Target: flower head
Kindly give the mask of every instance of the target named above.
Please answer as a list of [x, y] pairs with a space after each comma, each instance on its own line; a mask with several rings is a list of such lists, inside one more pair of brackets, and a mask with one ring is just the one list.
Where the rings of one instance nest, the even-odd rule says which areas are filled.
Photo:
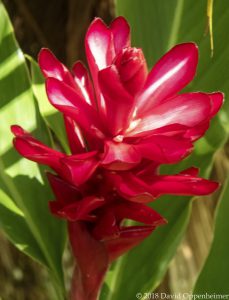
[[[49, 203], [51, 212], [55, 215], [68, 220], [70, 237], [74, 252], [80, 267], [75, 276], [79, 286], [79, 271], [83, 279], [81, 283], [82, 291], [95, 289], [96, 283], [100, 282], [109, 263], [144, 239], [159, 225], [165, 223], [164, 218], [146, 204], [164, 194], [183, 195], [205, 195], [214, 191], [219, 184], [198, 177], [198, 169], [191, 168], [174, 175], [159, 175], [159, 165], [177, 163], [191, 153], [194, 142], [202, 136], [208, 128], [211, 119], [219, 110], [223, 101], [223, 94], [219, 92], [211, 93], [196, 92], [177, 94], [194, 78], [198, 61], [198, 49], [194, 43], [186, 43], [175, 46], [158, 61], [149, 73], [142, 50], [130, 46], [130, 30], [125, 18], [118, 17], [108, 27], [98, 18], [93, 21], [88, 30], [85, 41], [85, 45], [90, 74], [81, 62], [76, 62], [70, 72], [48, 49], [42, 49], [39, 55], [39, 64], [46, 80], [46, 90], [50, 103], [63, 114], [70, 148], [73, 154], [69, 155], [49, 148], [34, 138], [18, 126], [11, 126], [15, 136], [14, 143], [16, 149], [23, 157], [48, 166], [56, 173], [48, 173], [48, 178], [56, 199]], [[127, 219], [142, 223], [142, 227], [138, 225], [126, 226], [122, 222]], [[98, 259], [90, 266], [87, 258], [92, 257], [92, 250]]]

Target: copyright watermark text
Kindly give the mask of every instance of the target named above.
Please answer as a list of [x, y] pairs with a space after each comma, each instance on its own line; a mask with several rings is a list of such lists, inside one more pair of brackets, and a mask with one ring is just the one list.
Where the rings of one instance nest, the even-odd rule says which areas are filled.
[[145, 300], [152, 299], [157, 300], [202, 300], [200, 299], [209, 300], [215, 300], [213, 299], [222, 300], [229, 300], [229, 294], [225, 294], [209, 293], [196, 294], [188, 293], [177, 293], [171, 294], [160, 292], [162, 293], [140, 293], [140, 292], [136, 294], [136, 298], [138, 299]]

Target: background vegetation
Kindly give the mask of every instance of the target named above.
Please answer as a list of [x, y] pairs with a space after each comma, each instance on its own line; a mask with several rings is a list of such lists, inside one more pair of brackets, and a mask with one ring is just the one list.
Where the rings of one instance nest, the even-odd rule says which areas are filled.
[[[214, 48], [213, 57], [211, 52], [207, 11], [208, 1], [176, 0], [88, 0], [4, 0], [3, 3], [10, 17], [20, 48], [15, 40], [8, 17], [2, 4], [0, 4], [0, 132], [1, 141], [0, 148], [0, 284], [0, 300], [54, 300], [55, 295], [51, 278], [54, 278], [55, 285], [60, 287], [63, 282], [61, 267], [61, 256], [65, 241], [64, 224], [55, 220], [48, 214], [46, 202], [51, 196], [49, 188], [41, 185], [41, 171], [34, 164], [20, 160], [12, 148], [11, 143], [12, 137], [9, 132], [9, 125], [18, 122], [47, 141], [47, 124], [61, 140], [65, 147], [65, 138], [61, 132], [61, 126], [55, 126], [58, 118], [46, 103], [41, 77], [34, 60], [41, 47], [49, 47], [57, 57], [69, 66], [77, 59], [85, 60], [83, 41], [87, 27], [95, 16], [101, 16], [108, 24], [115, 15], [125, 15], [132, 26], [133, 45], [143, 48], [150, 68], [157, 59], [177, 42], [194, 41], [200, 46], [200, 61], [196, 78], [187, 90], [200, 90], [209, 92], [219, 90], [225, 93], [226, 101], [220, 115], [213, 122], [211, 128], [204, 139], [198, 143], [194, 154], [175, 168], [179, 170], [194, 164], [201, 168], [203, 176], [214, 178], [222, 183], [222, 188], [213, 196], [200, 199], [165, 197], [156, 203], [156, 207], [169, 221], [168, 225], [160, 229], [140, 246], [125, 256], [116, 263], [109, 274], [101, 298], [110, 300], [125, 299], [130, 300], [135, 299], [136, 292], [148, 292], [154, 290], [170, 293], [195, 292], [229, 293], [229, 287], [227, 278], [229, 266], [228, 254], [229, 250], [229, 220], [227, 216], [229, 209], [229, 189], [227, 181], [229, 166], [228, 158], [229, 102], [227, 98], [229, 91], [229, 78], [228, 74], [229, 60], [229, 4], [227, 0], [214, 1], [212, 22], [213, 26]], [[64, 253], [63, 263], [66, 269], [65, 279], [67, 290], [72, 267], [71, 258], [68, 247]], [[6, 238], [7, 236], [18, 248], [45, 265], [51, 270], [51, 277], [46, 269], [15, 248]], [[26, 62], [20, 49], [31, 57]], [[163, 171], [175, 171], [173, 166]], [[24, 171], [27, 167], [31, 168], [29, 174]]]

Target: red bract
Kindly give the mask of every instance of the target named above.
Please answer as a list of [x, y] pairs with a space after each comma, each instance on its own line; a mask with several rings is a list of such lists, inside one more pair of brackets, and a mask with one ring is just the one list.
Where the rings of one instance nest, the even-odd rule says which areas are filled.
[[[163, 56], [148, 73], [145, 59], [141, 49], [130, 47], [130, 30], [125, 18], [119, 17], [114, 20], [109, 28], [99, 19], [94, 20], [88, 30], [85, 41], [86, 53], [91, 75], [81, 62], [76, 62], [71, 72], [47, 49], [42, 49], [39, 55], [39, 65], [46, 79], [46, 90], [50, 103], [63, 114], [70, 147], [72, 154], [68, 155], [49, 148], [38, 141], [18, 126], [12, 126], [12, 131], [15, 135], [14, 144], [20, 154], [29, 159], [52, 168], [56, 174], [48, 173], [48, 178], [56, 199], [49, 203], [51, 212], [55, 215], [68, 220], [70, 239], [77, 264], [73, 278], [72, 299], [96, 299], [106, 271], [112, 261], [142, 241], [159, 225], [165, 223], [164, 218], [146, 204], [165, 194], [182, 195], [206, 195], [213, 192], [218, 187], [217, 183], [197, 177], [198, 169], [192, 168], [175, 175], [160, 175], [158, 171], [161, 164], [176, 163], [189, 155], [193, 148], [193, 142], [200, 138], [208, 128], [210, 120], [219, 110], [223, 101], [223, 94], [219, 92], [209, 94], [201, 92], [178, 94], [194, 77], [198, 60], [197, 46], [193, 43], [185, 43], [176, 46]], [[127, 219], [144, 224], [142, 225], [124, 226], [123, 221]]]

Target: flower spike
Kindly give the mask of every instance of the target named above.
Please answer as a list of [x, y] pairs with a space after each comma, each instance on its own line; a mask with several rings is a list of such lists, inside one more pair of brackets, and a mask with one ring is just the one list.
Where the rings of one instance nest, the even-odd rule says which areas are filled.
[[177, 195], [207, 195], [214, 192], [218, 187], [218, 183], [198, 177], [198, 168], [192, 167], [174, 175], [160, 174], [160, 165], [179, 163], [193, 151], [195, 141], [202, 137], [210, 125], [211, 120], [222, 106], [224, 95], [220, 92], [207, 93], [201, 92], [179, 93], [183, 88], [191, 82], [195, 75], [198, 61], [198, 46], [194, 43], [185, 43], [177, 45], [167, 52], [148, 73], [146, 62], [142, 50], [130, 46], [130, 27], [124, 17], [117, 17], [109, 27], [98, 17], [91, 24], [85, 37], [85, 50], [90, 73], [82, 62], [76, 61], [71, 71], [55, 57], [51, 51], [45, 48], [40, 51], [38, 61], [46, 82], [46, 90], [49, 101], [63, 116], [71, 151], [70, 155], [48, 147], [17, 125], [12, 126], [11, 130], [15, 136], [13, 142], [16, 150], [24, 157], [37, 163], [46, 165], [52, 169], [54, 173], [46, 173], [55, 198], [47, 204], [52, 214], [67, 221], [69, 237], [76, 264], [72, 279], [71, 300], [97, 300], [106, 272], [113, 261], [142, 242], [159, 226], [166, 224], [166, 220], [147, 204], [166, 194]]

